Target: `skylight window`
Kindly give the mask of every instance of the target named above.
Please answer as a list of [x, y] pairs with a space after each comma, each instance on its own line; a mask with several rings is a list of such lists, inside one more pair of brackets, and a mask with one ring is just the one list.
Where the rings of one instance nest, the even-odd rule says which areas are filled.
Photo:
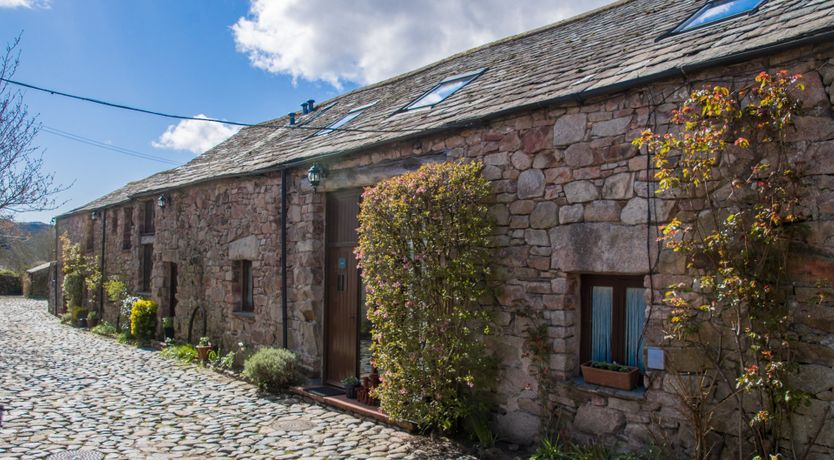
[[326, 127], [317, 132], [314, 136], [326, 135], [340, 128], [350, 122], [356, 118], [361, 115], [364, 110], [376, 104], [376, 100], [375, 102], [358, 107], [351, 110], [346, 114], [342, 117], [337, 120]]
[[753, 11], [767, 0], [714, 0], [709, 2], [700, 9], [693, 15], [673, 30], [672, 33], [677, 33], [684, 32], [705, 26], [728, 19]]
[[481, 69], [476, 71], [447, 78], [436, 85], [417, 99], [401, 110], [405, 111], [433, 107], [446, 99], [461, 89], [483, 73], [486, 69]]

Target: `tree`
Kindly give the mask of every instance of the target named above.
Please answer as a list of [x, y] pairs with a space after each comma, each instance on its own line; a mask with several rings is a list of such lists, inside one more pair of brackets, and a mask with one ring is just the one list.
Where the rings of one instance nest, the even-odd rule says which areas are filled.
[[67, 188], [54, 184], [54, 174], [44, 172], [42, 151], [32, 143], [40, 128], [37, 117], [30, 114], [27, 106], [23, 101], [21, 90], [13, 89], [9, 81], [13, 78], [20, 61], [20, 52], [18, 48], [21, 36], [17, 36], [6, 48], [0, 59], [0, 221], [11, 221], [14, 212], [48, 210], [57, 208], [54, 196]]

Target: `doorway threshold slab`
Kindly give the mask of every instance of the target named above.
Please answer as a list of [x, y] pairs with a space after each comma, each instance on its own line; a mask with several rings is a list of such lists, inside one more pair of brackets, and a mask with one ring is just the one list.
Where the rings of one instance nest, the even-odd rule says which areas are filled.
[[[416, 427], [412, 423], [394, 421], [381, 411], [379, 407], [366, 405], [361, 403], [354, 399], [349, 399], [343, 394], [332, 396], [323, 396], [312, 393], [305, 387], [298, 386], [290, 388], [290, 392], [295, 394], [312, 400], [320, 404], [332, 407], [364, 417], [374, 419], [383, 423], [401, 428], [412, 433]], [[308, 388], [314, 388], [313, 386]]]

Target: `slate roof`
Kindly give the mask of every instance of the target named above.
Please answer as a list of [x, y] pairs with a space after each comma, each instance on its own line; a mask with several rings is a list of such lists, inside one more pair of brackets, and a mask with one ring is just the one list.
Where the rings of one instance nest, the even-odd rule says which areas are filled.
[[44, 263], [36, 266], [26, 270], [27, 273], [35, 273], [44, 270], [49, 269], [51, 262], [46, 262]]
[[[768, 0], [753, 13], [677, 35], [661, 37], [704, 5], [707, 1], [661, 0], [622, 0], [586, 14], [472, 49], [391, 79], [358, 89], [319, 104], [319, 110], [308, 116], [297, 116], [297, 124], [325, 127], [352, 109], [378, 100], [376, 104], [343, 128], [391, 132], [333, 132], [325, 136], [309, 137], [316, 131], [278, 128], [287, 124], [286, 116], [249, 127], [186, 164], [131, 183], [67, 214], [119, 204], [131, 197], [215, 179], [261, 172], [317, 157], [347, 153], [432, 132], [470, 125], [494, 116], [591, 95], [608, 93], [689, 71], [764, 54], [782, 46], [795, 46], [834, 37], [834, 0]], [[432, 109], [394, 114], [444, 78], [482, 68], [488, 69], [480, 77]], [[330, 104], [336, 104], [326, 112], [320, 109]]]

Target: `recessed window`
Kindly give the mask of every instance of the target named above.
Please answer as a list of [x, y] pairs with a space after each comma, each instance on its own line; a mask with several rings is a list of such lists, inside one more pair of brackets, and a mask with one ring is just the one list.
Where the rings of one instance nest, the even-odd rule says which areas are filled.
[[672, 33], [678, 33], [688, 31], [724, 20], [752, 11], [759, 7], [765, 0], [714, 0], [706, 4], [693, 15], [673, 30]]
[[342, 117], [316, 133], [315, 136], [325, 135], [330, 133], [340, 128], [356, 118], [361, 115], [363, 111], [377, 103], [375, 102], [352, 109], [352, 110]]
[[405, 111], [433, 107], [454, 94], [483, 73], [486, 69], [481, 69], [477, 71], [451, 77], [445, 79], [436, 85], [417, 99], [401, 110]]
[[141, 272], [140, 273], [140, 292], [149, 293], [151, 289], [151, 282], [153, 266], [153, 244], [146, 244], [142, 246]]
[[155, 234], [155, 200], [150, 200], [145, 202], [144, 201], [143, 214], [143, 221], [142, 234], [145, 235]]
[[125, 250], [131, 249], [132, 242], [133, 220], [133, 207], [125, 207], [123, 210], [123, 232], [122, 249]]
[[233, 263], [233, 286], [232, 284], [233, 293], [237, 300], [235, 307], [235, 311], [249, 313], [254, 312], [254, 279], [251, 260], [235, 260]]
[[583, 362], [590, 361], [613, 362], [643, 368], [642, 350], [644, 341], [642, 335], [645, 319], [646, 305], [644, 295], [643, 276], [620, 276], [586, 275], [581, 278], [581, 358]]

